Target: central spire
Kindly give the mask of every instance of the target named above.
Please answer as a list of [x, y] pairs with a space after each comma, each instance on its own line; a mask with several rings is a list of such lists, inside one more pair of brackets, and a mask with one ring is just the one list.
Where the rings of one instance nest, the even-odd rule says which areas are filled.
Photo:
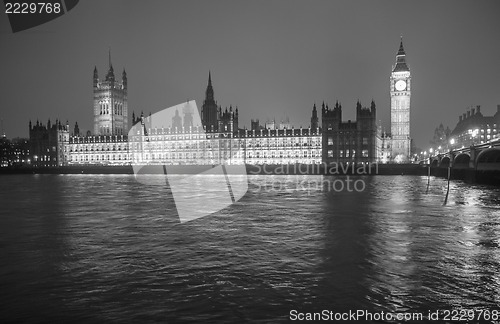
[[211, 73], [209, 70], [209, 76], [208, 83], [206, 91], [206, 100], [213, 101], [214, 99], [214, 93], [212, 85], [211, 77]]
[[111, 60], [111, 51], [109, 47], [108, 57], [109, 61], [109, 68], [108, 72], [106, 76], [106, 81], [114, 81], [115, 79], [114, 72]]

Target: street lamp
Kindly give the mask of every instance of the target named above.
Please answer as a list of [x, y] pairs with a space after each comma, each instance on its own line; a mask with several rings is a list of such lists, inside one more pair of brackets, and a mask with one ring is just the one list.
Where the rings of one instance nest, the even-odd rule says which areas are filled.
[[474, 147], [475, 143], [475, 138], [478, 134], [479, 133], [479, 129], [474, 129], [476, 130], [473, 130], [471, 135], [472, 137], [472, 144]]

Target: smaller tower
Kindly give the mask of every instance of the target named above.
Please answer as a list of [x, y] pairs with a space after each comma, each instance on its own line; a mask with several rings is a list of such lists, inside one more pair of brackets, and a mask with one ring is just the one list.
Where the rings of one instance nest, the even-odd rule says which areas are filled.
[[74, 136], [78, 136], [76, 137], [80, 136], [80, 132], [79, 127], [77, 122], [75, 122], [74, 131]]
[[125, 69], [123, 69], [122, 76], [122, 81], [123, 89], [127, 90], [128, 81], [127, 79], [127, 75]]
[[93, 76], [94, 110], [94, 135], [125, 135], [128, 131], [128, 104], [127, 93], [128, 81], [125, 69], [123, 70], [121, 82], [115, 79], [114, 71], [111, 59], [111, 55], [109, 51], [109, 68], [104, 80], [99, 80], [97, 69], [95, 66]]
[[312, 130], [316, 130], [317, 129], [319, 125], [319, 121], [317, 113], [317, 109], [315, 103], [314, 103], [312, 112], [311, 123], [311, 128]]
[[259, 119], [252, 119], [251, 122], [251, 130], [252, 130], [256, 131], [260, 129], [260, 126]]
[[183, 108], [184, 119], [182, 120], [184, 121], [183, 125], [185, 129], [186, 132], [189, 131], [189, 127], [192, 127], [193, 125], [193, 112], [189, 104], [186, 104]]
[[[182, 118], [179, 114], [179, 111], [176, 109], [175, 115], [176, 116], [172, 117], [172, 126], [173, 130], [178, 131], [180, 131], [182, 128]], [[141, 120], [143, 117], [141, 113], [141, 115]]]
[[98, 85], [98, 73], [96, 65], [94, 69], [93, 80], [93, 85], [94, 89], [96, 89]]
[[338, 154], [340, 142], [339, 137], [339, 128], [342, 121], [342, 108], [341, 104], [337, 101], [333, 109], [331, 111], [325, 103], [322, 104], [322, 160], [327, 163], [336, 162], [340, 159]]
[[228, 111], [227, 107], [224, 112], [220, 111], [218, 130], [221, 132], [232, 134], [236, 132], [237, 132], [237, 122], [235, 112], [233, 112], [232, 104], [229, 109]]

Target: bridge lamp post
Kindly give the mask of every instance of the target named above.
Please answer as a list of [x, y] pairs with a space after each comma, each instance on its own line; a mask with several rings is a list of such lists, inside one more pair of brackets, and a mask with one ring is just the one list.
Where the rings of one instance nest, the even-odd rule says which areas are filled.
[[471, 137], [472, 135], [472, 144], [474, 147], [475, 143], [475, 137], [478, 135], [479, 131], [480, 130], [476, 129], [472, 132]]
[[454, 147], [455, 143], [455, 139], [453, 138], [451, 138], [449, 142], [450, 144], [449, 151], [452, 151]]

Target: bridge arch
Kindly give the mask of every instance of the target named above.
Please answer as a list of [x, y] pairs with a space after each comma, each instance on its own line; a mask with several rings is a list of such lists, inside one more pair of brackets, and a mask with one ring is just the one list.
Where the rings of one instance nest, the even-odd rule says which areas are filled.
[[432, 160], [430, 166], [433, 167], [437, 167], [439, 163], [439, 160], [436, 158]]
[[439, 165], [439, 167], [444, 168], [446, 168], [450, 166], [450, 163], [451, 161], [449, 156], [445, 156], [440, 160]]
[[455, 158], [453, 162], [453, 168], [459, 169], [458, 168], [462, 169], [466, 168], [465, 169], [469, 168], [469, 163], [471, 158], [469, 154], [467, 153], [459, 153]]
[[489, 148], [484, 150], [479, 153], [476, 159], [476, 169], [479, 170], [500, 170], [500, 148]]

